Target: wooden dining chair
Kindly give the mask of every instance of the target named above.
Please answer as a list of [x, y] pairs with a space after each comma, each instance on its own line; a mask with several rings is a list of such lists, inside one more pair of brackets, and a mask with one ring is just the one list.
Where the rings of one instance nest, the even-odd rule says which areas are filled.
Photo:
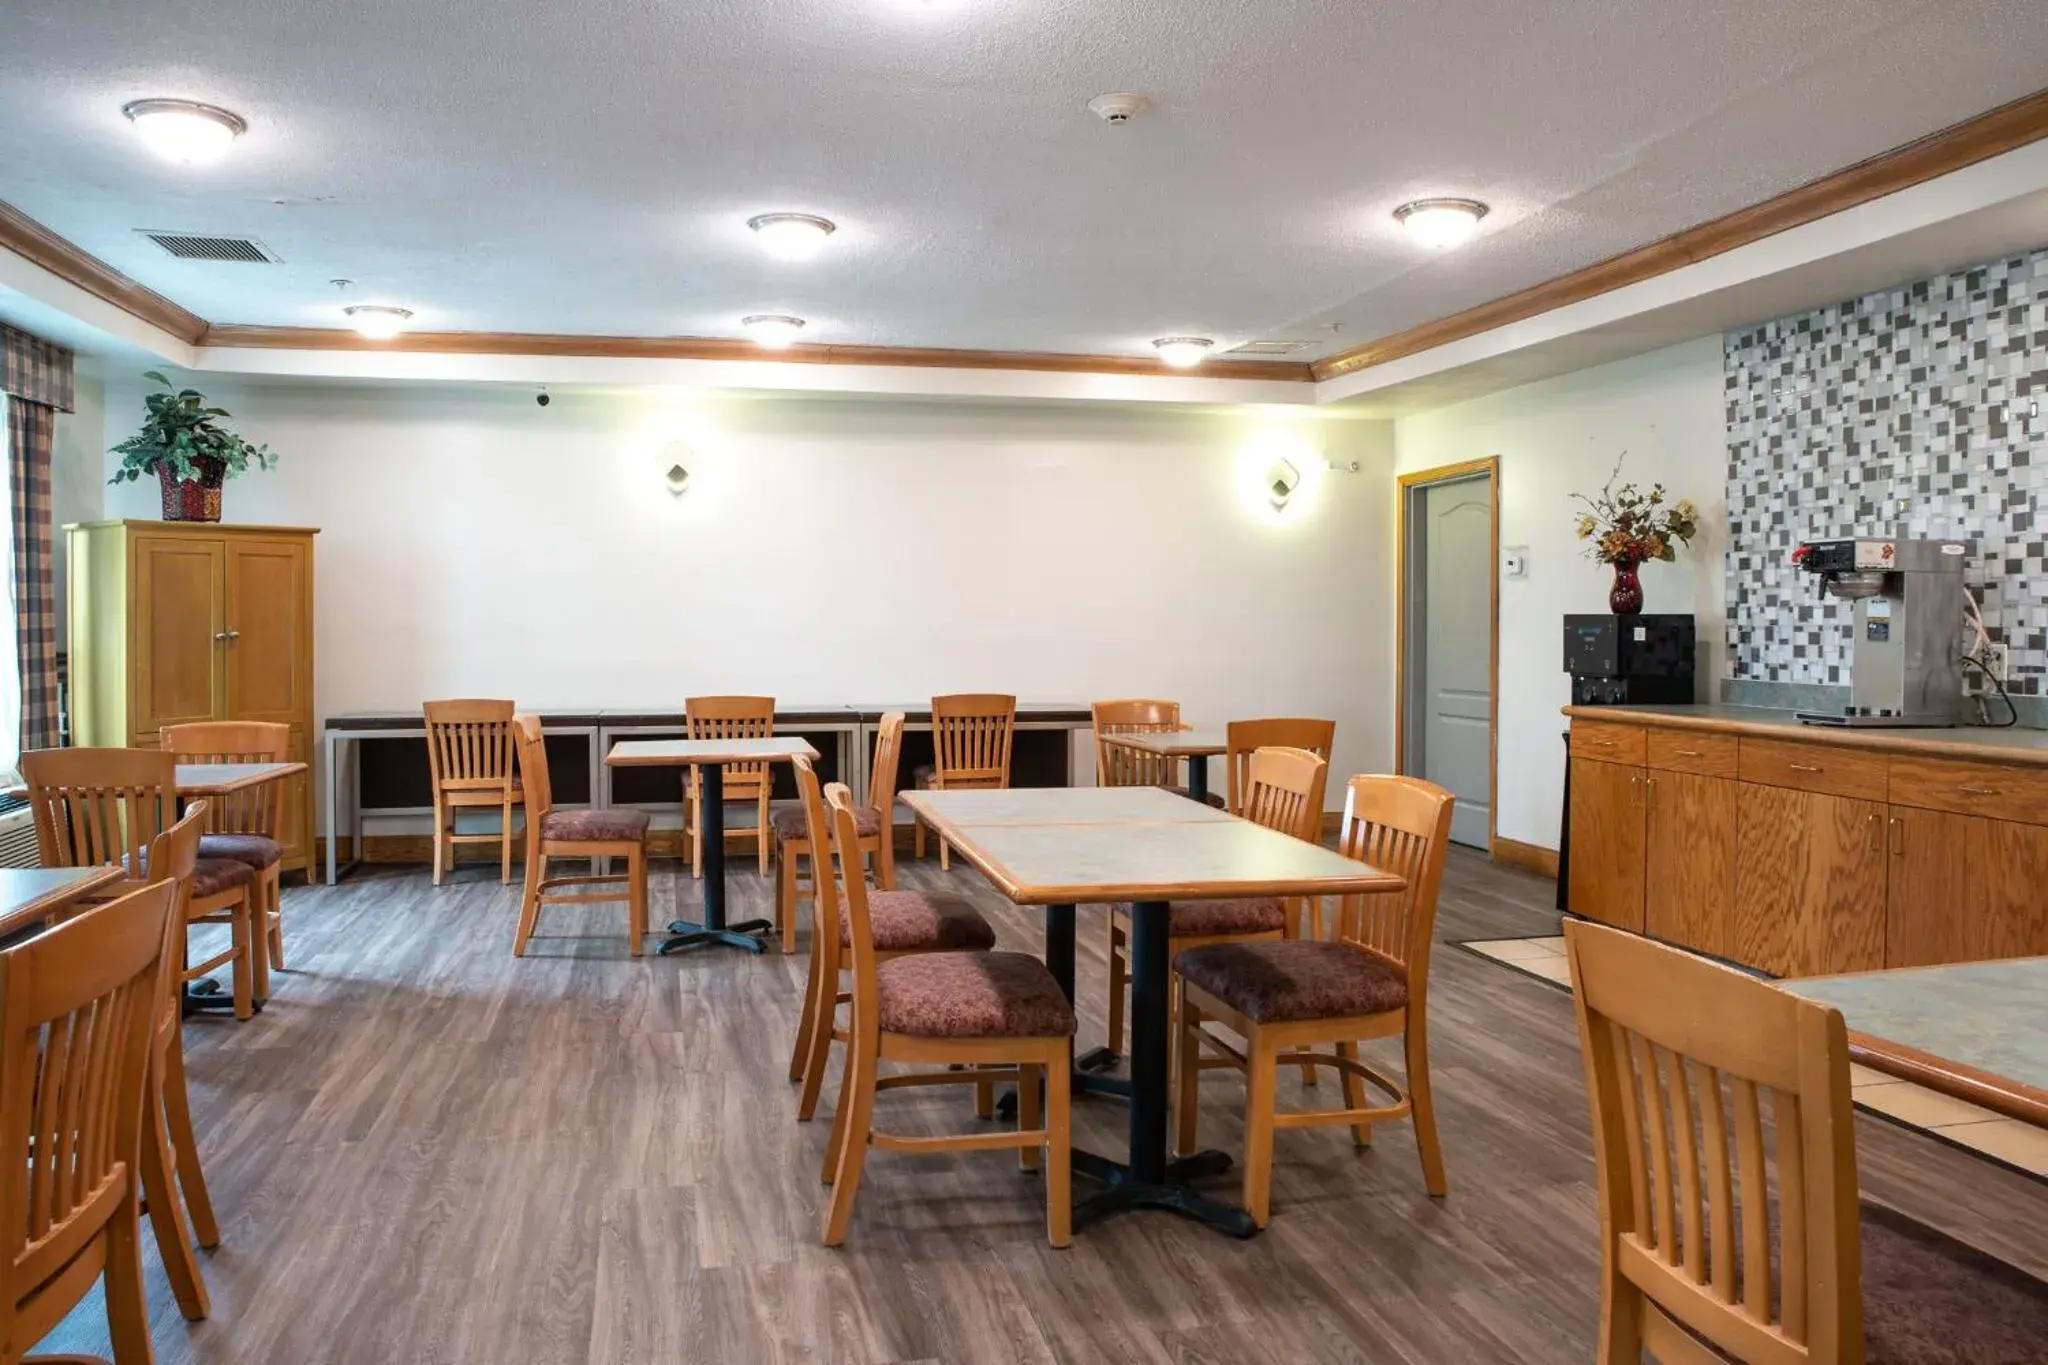
[[[1002, 789], [1009, 787], [1016, 704], [1015, 696], [1000, 694], [952, 694], [933, 697], [931, 705], [931, 729], [935, 762], [917, 767], [913, 775], [917, 789], [953, 790]], [[914, 855], [920, 860], [925, 856], [925, 826], [921, 820], [913, 818]], [[949, 869], [949, 848], [942, 835], [938, 840], [941, 870]]]
[[162, 968], [176, 884], [145, 886], [82, 912], [0, 955], [0, 1153], [0, 1207], [9, 1211], [0, 1248], [0, 1365], [15, 1365], [104, 1279], [104, 1300], [115, 1365], [145, 1365], [152, 1358], [140, 1239], [141, 1155], [153, 1037], [167, 984]]
[[[812, 762], [801, 757], [792, 761], [812, 855], [814, 889], [812, 949], [809, 977], [790, 1067], [790, 1080], [801, 1082], [798, 1121], [808, 1121], [814, 1116], [833, 1042], [846, 1042], [849, 1035], [838, 1023], [839, 1007], [851, 998], [842, 988], [842, 975], [851, 969], [850, 931], [831, 867], [831, 824]], [[870, 937], [878, 964], [913, 952], [984, 951], [995, 947], [995, 930], [971, 904], [955, 896], [882, 888], [867, 895]], [[977, 1113], [986, 1118], [993, 1113], [993, 1087], [983, 1082], [976, 1090]], [[859, 859], [840, 873], [856, 881], [862, 877]], [[856, 829], [861, 828], [860, 808], [855, 809]]]
[[[221, 858], [245, 862], [256, 871], [254, 918], [258, 929], [253, 945], [261, 954], [254, 966], [254, 989], [258, 999], [268, 996], [270, 969], [284, 967], [281, 910], [282, 827], [287, 784], [275, 780], [246, 791], [208, 798], [209, 824], [196, 849], [198, 858]], [[162, 728], [159, 743], [181, 764], [281, 763], [289, 761], [290, 727], [280, 722], [195, 722]]]
[[1096, 784], [1105, 787], [1177, 787], [1179, 780], [1179, 760], [1105, 743], [1106, 736], [1145, 733], [1173, 733], [1183, 729], [1179, 702], [1151, 699], [1119, 699], [1092, 702], [1091, 709], [1096, 756]]
[[[872, 861], [876, 879], [882, 889], [895, 890], [892, 821], [905, 720], [903, 711], [890, 711], [880, 717], [866, 803], [856, 811], [864, 851]], [[799, 876], [799, 861], [812, 865], [815, 882], [816, 848], [804, 809], [800, 806], [773, 813], [772, 823], [776, 841], [776, 919], [781, 928], [783, 952], [795, 952], [799, 901], [810, 898]], [[813, 910], [813, 935], [820, 922]]]
[[[129, 872], [123, 890], [146, 883], [149, 842], [176, 820], [175, 757], [164, 750], [104, 748], [34, 750], [21, 756], [21, 770], [33, 813], [41, 864], [46, 867], [122, 866]], [[255, 1012], [257, 946], [255, 869], [237, 859], [200, 857], [182, 924], [226, 924], [230, 931], [229, 947], [199, 962], [182, 965], [180, 982], [194, 982], [223, 966], [231, 966], [234, 1013], [245, 1022]]]
[[1226, 726], [1226, 809], [1233, 814], [1243, 814], [1243, 802], [1249, 790], [1249, 771], [1253, 754], [1262, 747], [1286, 747], [1306, 750], [1328, 760], [1332, 757], [1335, 721], [1305, 718], [1264, 718], [1233, 721]]
[[[1306, 751], [1275, 748], [1261, 751], [1254, 762], [1245, 819], [1313, 843], [1319, 839], [1328, 762]], [[1297, 930], [1301, 902], [1272, 897], [1242, 897], [1233, 899], [1176, 901], [1169, 906], [1169, 961], [1187, 949], [1207, 944], [1281, 938]], [[1130, 964], [1131, 910], [1127, 904], [1112, 905], [1108, 929], [1108, 1049], [1115, 1054], [1123, 1051]]]
[[[515, 743], [512, 733], [514, 701], [489, 699], [447, 699], [423, 703], [432, 789], [432, 883], [438, 887], [453, 866], [457, 846], [496, 843], [501, 847], [501, 884], [509, 884], [514, 838], [513, 809], [521, 803], [521, 789], [513, 770]], [[496, 833], [460, 834], [455, 826], [462, 810], [498, 809], [501, 825]]]
[[[775, 702], [772, 697], [746, 696], [702, 696], [685, 700], [686, 731], [691, 740], [769, 738], [774, 730]], [[726, 805], [753, 804], [756, 818], [752, 830], [756, 845], [758, 872], [768, 875], [771, 846], [772, 763], [764, 761], [723, 764], [723, 792]], [[684, 835], [689, 844], [693, 878], [702, 878], [703, 852], [702, 802], [703, 782], [701, 765], [691, 765], [685, 784]]]
[[[824, 1225], [823, 1244], [837, 1247], [845, 1240], [868, 1149], [919, 1153], [1017, 1148], [1024, 1170], [1044, 1168], [1049, 1243], [1067, 1246], [1071, 1235], [1070, 1086], [1074, 1009], [1044, 963], [1029, 954], [1006, 952], [921, 952], [879, 961], [865, 880], [859, 875], [860, 845], [854, 802], [846, 786], [834, 783], [825, 793], [833, 821], [832, 845], [845, 875], [844, 896], [853, 976], [849, 1057], [826, 1159], [826, 1177], [833, 1187]], [[878, 1091], [899, 1087], [992, 1082], [1015, 1081], [1018, 1097], [1018, 1129], [938, 1136], [903, 1136], [875, 1130], [872, 1113]], [[944, 1069], [880, 1076], [882, 1062]], [[831, 874], [828, 863], [820, 861], [820, 886]]]
[[[1404, 879], [1402, 891], [1342, 898], [1332, 939], [1217, 943], [1178, 953], [1177, 1144], [1184, 1153], [1195, 1149], [1200, 1073], [1216, 1065], [1232, 1066], [1246, 1074], [1244, 1205], [1258, 1227], [1269, 1221], [1274, 1129], [1348, 1125], [1358, 1146], [1369, 1145], [1375, 1123], [1412, 1118], [1428, 1194], [1442, 1198], [1447, 1188], [1429, 1081], [1425, 1006], [1431, 943], [1454, 802], [1451, 792], [1419, 778], [1359, 775], [1348, 784], [1339, 851]], [[1344, 1108], [1277, 1114], [1276, 1081], [1280, 1065], [1330, 1067], [1342, 1077]], [[1405, 1086], [1359, 1059], [1359, 1041], [1396, 1035], [1404, 1040]], [[1245, 1041], [1242, 1052], [1203, 1029], [1206, 1020], [1219, 1021]], [[1261, 750], [1254, 757], [1250, 803], [1257, 804]], [[1387, 1097], [1384, 1104], [1367, 1104], [1367, 1085]]]
[[[646, 840], [651, 817], [644, 811], [629, 809], [556, 810], [553, 805], [549, 772], [540, 722], [536, 716], [515, 715], [513, 729], [524, 799], [526, 844], [521, 908], [515, 935], [514, 956], [524, 956], [543, 905], [623, 901], [627, 903], [631, 956], [642, 956], [648, 928], [648, 902]], [[547, 877], [549, 859], [607, 859], [615, 857], [625, 860], [626, 873]], [[605, 886], [624, 883], [624, 892], [586, 890], [562, 891], [558, 888]]]

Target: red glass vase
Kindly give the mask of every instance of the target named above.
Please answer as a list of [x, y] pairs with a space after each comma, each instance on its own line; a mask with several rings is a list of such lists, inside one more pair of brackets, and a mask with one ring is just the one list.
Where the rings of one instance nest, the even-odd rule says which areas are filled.
[[1641, 612], [1644, 599], [1639, 574], [1639, 560], [1621, 560], [1613, 563], [1614, 577], [1609, 596], [1610, 613], [1619, 616], [1635, 615]]

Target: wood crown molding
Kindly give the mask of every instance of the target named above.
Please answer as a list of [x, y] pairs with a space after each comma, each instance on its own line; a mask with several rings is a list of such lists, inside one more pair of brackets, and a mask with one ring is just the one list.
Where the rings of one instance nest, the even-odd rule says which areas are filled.
[[109, 304], [189, 344], [196, 344], [207, 329], [206, 321], [94, 257], [6, 203], [0, 201], [0, 246]]
[[2048, 137], [2048, 90], [2043, 90], [1765, 201], [1527, 289], [1371, 342], [1312, 364], [1317, 381], [1332, 379], [1458, 341], [1674, 271], [1835, 213], [1908, 188]]

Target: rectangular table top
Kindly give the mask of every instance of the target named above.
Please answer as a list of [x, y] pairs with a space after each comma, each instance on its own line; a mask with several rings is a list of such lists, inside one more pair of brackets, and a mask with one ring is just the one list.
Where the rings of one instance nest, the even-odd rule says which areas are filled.
[[778, 737], [693, 740], [632, 740], [615, 742], [604, 761], [611, 766], [670, 766], [680, 764], [721, 764], [743, 762], [786, 762], [800, 756], [812, 760], [820, 757], [815, 747], [801, 737]]
[[234, 793], [307, 771], [307, 764], [300, 762], [256, 762], [243, 763], [178, 764], [175, 769], [175, 784], [180, 795], [191, 796], [222, 795]]
[[2048, 956], [1787, 980], [1777, 983], [1791, 993], [1835, 1006], [1841, 1011], [1859, 1061], [2048, 1127]]
[[9, 934], [41, 919], [58, 907], [121, 880], [124, 873], [120, 867], [108, 865], [82, 868], [42, 868], [30, 869], [0, 868], [0, 935]]
[[1022, 824], [1212, 823], [1232, 818], [1222, 811], [1155, 786], [1129, 787], [1019, 788], [992, 790], [925, 791], [917, 794], [919, 810], [932, 822], [961, 825]]
[[1101, 740], [1105, 743], [1165, 756], [1178, 757], [1195, 757], [1221, 755], [1228, 752], [1227, 736], [1223, 730], [1195, 728], [1184, 730], [1101, 735]]

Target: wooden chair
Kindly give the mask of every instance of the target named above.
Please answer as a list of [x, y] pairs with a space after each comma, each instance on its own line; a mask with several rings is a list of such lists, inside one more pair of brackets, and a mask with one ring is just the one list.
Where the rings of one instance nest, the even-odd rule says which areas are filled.
[[[33, 810], [41, 864], [46, 867], [124, 866], [130, 875], [122, 890], [145, 884], [149, 842], [176, 820], [175, 757], [164, 750], [97, 748], [36, 750], [22, 755], [21, 770]], [[234, 1012], [238, 1020], [248, 1020], [254, 1011], [257, 945], [255, 869], [237, 859], [198, 857], [183, 921], [186, 927], [200, 922], [230, 926], [230, 947], [200, 962], [181, 967], [180, 982], [196, 981], [224, 965], [231, 965]]]
[[[1318, 842], [1328, 762], [1306, 751], [1276, 748], [1261, 751], [1255, 760], [1245, 819], [1311, 842]], [[1207, 944], [1281, 938], [1295, 932], [1299, 905], [1272, 896], [1215, 900], [1179, 901], [1170, 903], [1169, 960], [1188, 949]], [[1109, 918], [1108, 947], [1109, 984], [1107, 1048], [1114, 1054], [1123, 1051], [1126, 1000], [1129, 978], [1130, 908], [1126, 905], [1113, 905]]]
[[[645, 811], [625, 809], [558, 811], [553, 806], [548, 766], [539, 718], [524, 714], [513, 717], [513, 728], [524, 798], [526, 842], [522, 904], [515, 936], [515, 956], [524, 956], [542, 905], [620, 901], [627, 902], [631, 956], [642, 956], [648, 927], [646, 838], [650, 819]], [[626, 873], [548, 878], [547, 865], [550, 858], [597, 859], [616, 857], [626, 860]], [[556, 892], [559, 887], [607, 885], [624, 882], [624, 893], [590, 891]]]
[[1141, 752], [1104, 743], [1105, 735], [1178, 732], [1183, 729], [1180, 704], [1173, 701], [1142, 699], [1095, 701], [1091, 706], [1096, 755], [1096, 785], [1108, 787], [1150, 786], [1168, 788], [1179, 785], [1179, 760]]
[[[872, 858], [877, 881], [884, 890], [896, 889], [893, 853], [893, 814], [905, 719], [904, 712], [892, 711], [881, 716], [871, 772], [867, 804], [856, 810], [864, 852]], [[783, 951], [795, 952], [798, 904], [806, 895], [797, 875], [799, 858], [815, 864], [816, 854], [805, 810], [799, 807], [773, 813], [772, 821], [777, 851], [777, 920], [781, 927]], [[814, 907], [813, 934], [819, 923]]]
[[[743, 696], [688, 697], [685, 704], [687, 734], [690, 739], [768, 738], [774, 731], [775, 700], [770, 697]], [[726, 805], [753, 803], [757, 819], [753, 827], [759, 873], [765, 877], [769, 871], [771, 824], [772, 763], [724, 763], [723, 789]], [[684, 834], [689, 843], [693, 878], [702, 878], [703, 834], [701, 819], [702, 775], [700, 766], [692, 765], [686, 780], [684, 810]]]
[[[817, 775], [810, 761], [799, 757], [793, 762], [812, 858], [814, 893], [810, 973], [789, 1072], [790, 1080], [802, 1082], [798, 1119], [807, 1122], [814, 1116], [833, 1041], [846, 1042], [849, 1035], [838, 1023], [838, 1007], [851, 999], [841, 988], [842, 973], [851, 969], [849, 922], [841, 912], [836, 880], [831, 871], [831, 829]], [[870, 935], [877, 963], [918, 952], [983, 951], [994, 948], [996, 933], [986, 919], [962, 898], [885, 888], [867, 894]], [[976, 1088], [977, 1112], [985, 1118], [993, 1114], [993, 1086], [983, 1083]], [[854, 881], [862, 877], [859, 859], [841, 872]], [[856, 828], [861, 828], [861, 809], [855, 809]]]
[[[930, 709], [935, 762], [917, 767], [913, 778], [918, 789], [959, 790], [1008, 788], [1017, 701], [1014, 696], [999, 694], [952, 694], [933, 697]], [[921, 820], [913, 820], [914, 855], [921, 860], [925, 855], [925, 827]], [[949, 849], [944, 838], [939, 839], [941, 870], [949, 869]]]
[[[1273, 1135], [1276, 1128], [1349, 1125], [1359, 1146], [1369, 1145], [1374, 1123], [1412, 1117], [1427, 1191], [1442, 1198], [1447, 1188], [1428, 1078], [1425, 1005], [1430, 949], [1454, 799], [1449, 791], [1416, 778], [1360, 775], [1349, 783], [1340, 844], [1343, 853], [1406, 879], [1401, 892], [1343, 898], [1333, 940], [1212, 944], [1182, 952], [1178, 956], [1177, 1140], [1181, 1151], [1194, 1151], [1201, 1071], [1214, 1065], [1234, 1066], [1246, 1075], [1244, 1205], [1258, 1227], [1269, 1221]], [[1281, 1064], [1330, 1067], [1342, 1076], [1345, 1106], [1340, 1109], [1276, 1114], [1276, 1077]], [[1359, 1060], [1360, 1040], [1395, 1036], [1404, 1038], [1406, 1087]], [[1204, 1020], [1218, 1020], [1245, 1040], [1242, 1053], [1203, 1029]], [[1389, 1097], [1385, 1105], [1366, 1104], [1367, 1084]], [[1264, 749], [1254, 756], [1252, 803], [1258, 802], [1258, 768]], [[1334, 1045], [1331, 1054], [1314, 1051], [1319, 1044]]]
[[106, 1311], [115, 1365], [144, 1365], [152, 1359], [140, 1240], [140, 1164], [152, 1040], [167, 989], [163, 964], [176, 885], [149, 885], [83, 912], [1, 954], [0, 958], [0, 1207], [9, 1210], [0, 1257], [0, 1365], [14, 1365], [104, 1278]]
[[[269, 995], [269, 970], [285, 967], [281, 925], [281, 836], [286, 790], [285, 782], [271, 782], [248, 791], [210, 798], [208, 831], [199, 839], [196, 857], [244, 861], [256, 871], [254, 918], [257, 926], [253, 986], [257, 999]], [[290, 726], [280, 723], [235, 721], [191, 723], [162, 728], [160, 746], [173, 754], [177, 763], [280, 763], [289, 761]]]
[[1226, 726], [1226, 774], [1227, 808], [1231, 813], [1242, 815], [1245, 796], [1249, 789], [1249, 772], [1253, 752], [1264, 747], [1286, 747], [1306, 750], [1328, 760], [1332, 757], [1335, 721], [1301, 718], [1267, 718], [1233, 721]]
[[[845, 898], [852, 963], [850, 1054], [826, 1160], [826, 1175], [833, 1185], [822, 1238], [827, 1247], [844, 1242], [869, 1146], [889, 1151], [928, 1152], [1018, 1148], [1023, 1169], [1045, 1168], [1048, 1236], [1053, 1247], [1067, 1246], [1071, 1233], [1070, 1083], [1074, 1018], [1072, 1006], [1044, 964], [1028, 954], [1001, 952], [923, 952], [878, 962], [866, 885], [859, 875], [860, 837], [851, 794], [841, 783], [826, 792], [833, 819], [833, 848], [846, 875]], [[898, 1136], [873, 1129], [873, 1108], [878, 1090], [904, 1086], [992, 1082], [1014, 1079], [1019, 1097], [1017, 1130], [938, 1136]], [[879, 1077], [880, 1062], [955, 1068]], [[831, 867], [820, 861], [820, 901]]]
[[150, 1102], [142, 1140], [141, 1169], [145, 1206], [175, 1298], [187, 1320], [203, 1320], [210, 1310], [209, 1298], [192, 1242], [209, 1249], [218, 1245], [221, 1234], [204, 1175], [191, 1116], [182, 1042], [182, 1008], [176, 981], [179, 925], [190, 897], [199, 851], [207, 836], [201, 831], [218, 822], [207, 801], [195, 801], [178, 822], [151, 842], [148, 864], [151, 885], [169, 881], [176, 887], [164, 958], [164, 978], [151, 1057]]
[[[511, 732], [515, 706], [510, 700], [456, 699], [423, 703], [432, 787], [433, 815], [433, 885], [441, 886], [445, 872], [452, 870], [457, 845], [498, 843], [501, 851], [501, 883], [509, 883], [514, 837], [512, 811], [521, 802], [521, 790], [513, 772], [514, 740]], [[454, 823], [463, 809], [498, 809], [501, 826], [497, 833], [458, 834]]]

